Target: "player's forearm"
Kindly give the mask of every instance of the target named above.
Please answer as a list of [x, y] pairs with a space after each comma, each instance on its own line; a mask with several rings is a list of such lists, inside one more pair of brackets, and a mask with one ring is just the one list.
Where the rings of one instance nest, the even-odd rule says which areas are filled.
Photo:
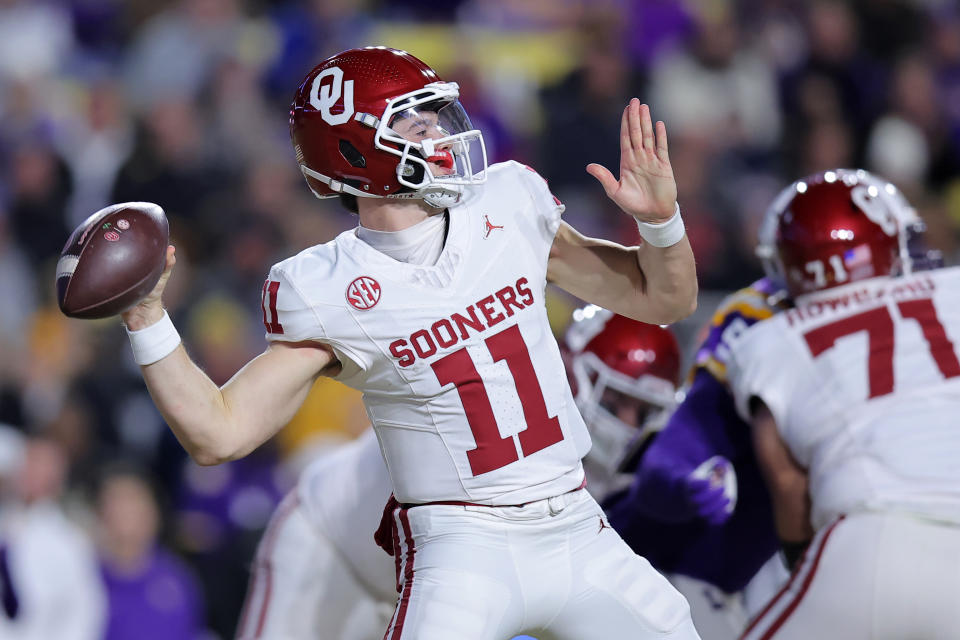
[[779, 434], [775, 420], [769, 408], [760, 399], [755, 399], [751, 423], [753, 444], [758, 464], [770, 492], [777, 532], [781, 539], [788, 542], [801, 542], [809, 539], [813, 534], [810, 517], [809, 478], [806, 470], [797, 463]]
[[655, 324], [668, 324], [686, 317], [696, 308], [697, 284], [693, 256], [686, 238], [668, 248], [627, 247], [606, 240], [585, 237], [568, 225], [561, 224], [551, 250], [547, 276], [549, 281], [582, 299], [638, 321]]
[[636, 259], [642, 278], [646, 299], [642, 303], [650, 309], [655, 310], [658, 317], [653, 321], [662, 324], [671, 324], [689, 316], [696, 310], [698, 289], [695, 261], [689, 241], [685, 235], [681, 240], [672, 246], [660, 248], [646, 243], [636, 249]]
[[783, 479], [779, 485], [771, 488], [776, 530], [781, 540], [790, 543], [802, 543], [810, 540], [813, 535], [813, 531], [810, 519], [810, 504], [806, 475], [801, 478], [795, 477], [788, 479]]
[[289, 422], [302, 404], [317, 378], [332, 365], [339, 365], [328, 349], [316, 343], [290, 344], [271, 344], [266, 351], [249, 362], [219, 389], [188, 356], [181, 345], [168, 356], [141, 369], [156, 404], [186, 451], [200, 464], [211, 465], [245, 456], [274, 435]]
[[189, 358], [182, 344], [173, 353], [154, 363], [141, 368], [145, 382], [157, 408], [187, 453], [200, 465], [212, 465], [232, 459], [243, 449], [243, 438], [219, 387]]

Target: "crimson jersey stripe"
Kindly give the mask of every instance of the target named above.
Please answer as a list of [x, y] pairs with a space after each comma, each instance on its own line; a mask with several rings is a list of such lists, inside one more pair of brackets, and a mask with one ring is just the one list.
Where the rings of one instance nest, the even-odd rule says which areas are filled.
[[262, 315], [263, 323], [268, 333], [275, 334], [284, 334], [283, 326], [278, 322], [277, 303], [277, 299], [280, 281], [272, 281], [268, 279], [265, 282], [262, 289]]
[[414, 578], [414, 572], [415, 546], [412, 537], [412, 533], [406, 508], [400, 508], [397, 515], [403, 530], [405, 553], [403, 568], [404, 582], [402, 594], [398, 602], [393, 624], [386, 632], [383, 640], [398, 640], [402, 637], [403, 627], [409, 605]]
[[[816, 548], [809, 548], [805, 551], [800, 564], [789, 580], [752, 621], [740, 636], [741, 640], [747, 640], [754, 631], [762, 633], [757, 640], [768, 640], [787, 620], [803, 599], [816, 573], [819, 563], [828, 540], [837, 525], [843, 520], [842, 516], [825, 530]], [[777, 605], [783, 604], [784, 597], [788, 595], [803, 575], [801, 586], [795, 596], [777, 616], [771, 626], [764, 631], [760, 624]], [[807, 555], [814, 552], [812, 560], [807, 564]]]
[[[261, 546], [257, 552], [255, 566], [249, 580], [247, 593], [241, 614], [238, 637], [244, 640], [250, 640], [260, 637], [265, 624], [272, 594], [273, 570], [273, 564], [271, 558], [276, 545], [280, 530], [287, 519], [299, 504], [299, 497], [295, 494], [290, 494], [281, 503], [271, 521]], [[251, 636], [246, 630], [256, 594], [255, 591], [261, 580], [263, 581], [263, 598], [256, 617], [256, 626]]]

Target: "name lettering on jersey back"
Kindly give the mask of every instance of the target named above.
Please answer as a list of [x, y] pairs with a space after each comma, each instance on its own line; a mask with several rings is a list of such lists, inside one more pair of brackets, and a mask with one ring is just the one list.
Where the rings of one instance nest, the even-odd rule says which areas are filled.
[[526, 277], [517, 280], [514, 284], [504, 287], [466, 307], [463, 313], [456, 312], [447, 317], [436, 320], [427, 328], [420, 329], [412, 333], [408, 338], [396, 340], [389, 345], [390, 352], [401, 367], [408, 367], [419, 359], [428, 358], [436, 354], [440, 350], [452, 347], [492, 328], [522, 310], [534, 304], [534, 297]]
[[815, 320], [827, 312], [850, 309], [860, 305], [868, 304], [888, 300], [900, 300], [931, 295], [936, 289], [936, 285], [933, 279], [927, 276], [915, 279], [905, 280], [893, 280], [888, 285], [880, 287], [866, 287], [852, 291], [847, 291], [837, 296], [808, 302], [785, 312], [788, 323], [791, 327], [809, 321]]

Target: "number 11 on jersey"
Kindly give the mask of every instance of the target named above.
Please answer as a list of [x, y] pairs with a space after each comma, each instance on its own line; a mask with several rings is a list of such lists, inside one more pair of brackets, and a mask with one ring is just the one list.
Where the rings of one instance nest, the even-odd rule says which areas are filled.
[[[518, 460], [519, 456], [513, 438], [501, 436], [483, 381], [466, 348], [461, 348], [431, 364], [441, 386], [453, 383], [456, 387], [477, 446], [466, 452], [474, 476], [493, 471]], [[526, 428], [518, 434], [522, 453], [525, 457], [563, 440], [563, 435], [557, 416], [548, 416], [544, 396], [518, 325], [514, 325], [484, 340], [494, 361], [505, 361], [513, 378], [519, 400], [523, 408]]]

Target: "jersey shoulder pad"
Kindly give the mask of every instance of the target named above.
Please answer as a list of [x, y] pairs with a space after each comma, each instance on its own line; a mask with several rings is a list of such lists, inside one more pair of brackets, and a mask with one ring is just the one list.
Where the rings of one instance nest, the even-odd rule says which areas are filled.
[[[492, 165], [488, 172], [488, 189], [493, 191], [500, 197], [507, 197], [519, 206], [517, 210], [527, 213], [532, 213], [537, 217], [538, 229], [551, 243], [559, 226], [566, 206], [550, 191], [547, 181], [531, 167], [515, 161], [508, 161]], [[533, 206], [521, 206], [528, 203]]]
[[695, 361], [695, 369], [704, 368], [721, 382], [726, 382], [727, 375], [726, 370], [730, 346], [735, 339], [748, 328], [760, 321], [768, 319], [780, 311], [789, 307], [784, 290], [764, 278], [727, 296], [720, 304], [714, 313], [708, 326], [706, 337], [698, 350]]
[[326, 289], [325, 284], [333, 273], [336, 260], [335, 240], [328, 243], [311, 247], [273, 266], [262, 289], [262, 314], [268, 340], [295, 342], [307, 340], [326, 340], [327, 336], [321, 321], [315, 310], [317, 299]]
[[754, 325], [737, 335], [729, 346], [728, 372], [728, 385], [733, 395], [738, 412], [745, 421], [750, 421], [750, 403], [754, 397], [759, 398], [767, 405], [781, 430], [785, 427], [791, 395], [794, 388], [797, 369], [800, 364], [794, 354], [789, 353], [791, 340], [780, 317]]

